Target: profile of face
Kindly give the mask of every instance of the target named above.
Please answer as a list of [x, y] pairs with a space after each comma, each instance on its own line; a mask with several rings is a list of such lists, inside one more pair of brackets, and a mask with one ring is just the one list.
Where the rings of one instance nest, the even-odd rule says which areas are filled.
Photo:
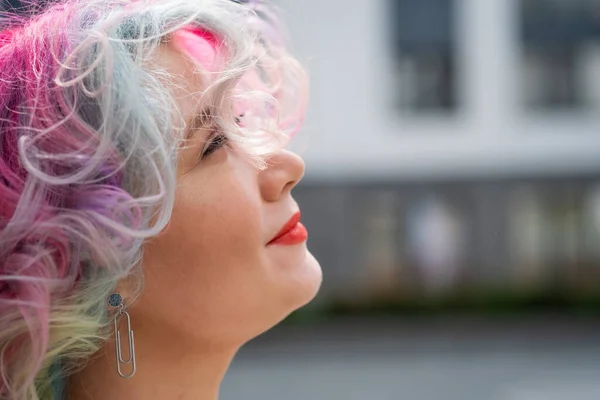
[[60, 398], [87, 399], [139, 399], [144, 398], [216, 399], [220, 383], [237, 349], [316, 297], [323, 276], [319, 264], [307, 249], [307, 235], [291, 192], [304, 175], [304, 161], [281, 145], [284, 134], [298, 131], [305, 111], [306, 86], [304, 70], [283, 46], [278, 19], [268, 1], [236, 2], [225, 0], [166, 0], [146, 2], [111, 0], [56, 1], [27, 18], [16, 18], [0, 28], [0, 132], [0, 377], [0, 398], [30, 399]]
[[[320, 266], [308, 250], [300, 226], [296, 226], [296, 235], [289, 233], [286, 240], [272, 241], [283, 231], [289, 230], [300, 209], [290, 193], [303, 176], [305, 167], [299, 156], [282, 148], [267, 157], [267, 168], [258, 170], [245, 154], [227, 140], [227, 132], [215, 132], [205, 126], [189, 131], [189, 140], [179, 153], [175, 204], [170, 222], [161, 234], [146, 243], [143, 255], [144, 286], [140, 296], [130, 310], [136, 333], [136, 347], [143, 347], [145, 342], [154, 346], [164, 343], [170, 350], [174, 341], [227, 347], [238, 346], [263, 332], [312, 299], [318, 291], [322, 278]], [[194, 54], [174, 45], [166, 44], [159, 51], [156, 63], [171, 74], [178, 109], [189, 125], [198, 112], [194, 93], [201, 91], [203, 84], [194, 73], [199, 61], [194, 59]]]

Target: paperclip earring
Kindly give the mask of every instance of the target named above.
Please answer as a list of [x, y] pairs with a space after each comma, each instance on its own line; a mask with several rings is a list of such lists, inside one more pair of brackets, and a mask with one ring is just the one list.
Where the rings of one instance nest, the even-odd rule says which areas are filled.
[[[118, 309], [113, 318], [116, 341], [115, 345], [116, 353], [117, 371], [120, 376], [124, 378], [130, 378], [136, 373], [136, 368], [134, 337], [133, 331], [131, 328], [131, 321], [129, 313], [124, 310], [123, 299], [119, 293], [112, 293], [108, 300], [109, 305]], [[129, 356], [127, 360], [124, 360], [122, 356], [121, 339], [120, 332], [118, 328], [118, 320], [121, 315], [125, 316], [127, 323], [127, 329], [129, 341]], [[130, 373], [126, 374], [122, 372], [121, 367], [124, 364], [131, 364], [131, 369]]]

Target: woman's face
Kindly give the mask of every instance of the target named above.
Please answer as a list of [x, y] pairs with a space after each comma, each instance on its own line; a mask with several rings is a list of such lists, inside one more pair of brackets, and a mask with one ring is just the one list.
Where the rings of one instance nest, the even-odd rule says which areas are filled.
[[[317, 293], [322, 277], [319, 264], [307, 249], [305, 242], [291, 245], [268, 244], [299, 209], [290, 191], [304, 175], [304, 163], [299, 156], [284, 150], [279, 151], [268, 158], [268, 168], [258, 171], [242, 153], [215, 136], [215, 132], [200, 128], [195, 131], [179, 156], [178, 181], [172, 218], [165, 231], [145, 246], [143, 263], [144, 287], [140, 298], [131, 311], [137, 342], [149, 335], [155, 340], [173, 344], [173, 339], [203, 341], [218, 345], [240, 344], [270, 328], [294, 310], [309, 302]], [[173, 75], [176, 99], [182, 114], [189, 124], [196, 112], [197, 97], [189, 94], [201, 90], [198, 78], [193, 76], [194, 64], [176, 48], [165, 46], [159, 52], [158, 63]]]

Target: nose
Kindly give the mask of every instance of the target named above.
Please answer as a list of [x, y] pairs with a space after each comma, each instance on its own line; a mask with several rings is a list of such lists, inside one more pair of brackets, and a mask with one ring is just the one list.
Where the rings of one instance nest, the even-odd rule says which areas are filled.
[[279, 200], [290, 192], [304, 176], [305, 166], [303, 159], [296, 154], [287, 150], [280, 150], [269, 156], [266, 161], [268, 166], [259, 172], [259, 183], [261, 194], [264, 200], [268, 202], [275, 202]]

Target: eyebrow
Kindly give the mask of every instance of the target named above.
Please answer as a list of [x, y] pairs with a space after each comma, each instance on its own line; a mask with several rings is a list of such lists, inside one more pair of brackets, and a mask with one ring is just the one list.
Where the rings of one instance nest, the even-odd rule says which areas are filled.
[[187, 140], [191, 139], [199, 128], [206, 126], [206, 121], [212, 119], [212, 113], [209, 107], [199, 108], [195, 110], [193, 115], [189, 123], [186, 127], [184, 134], [185, 139]]

